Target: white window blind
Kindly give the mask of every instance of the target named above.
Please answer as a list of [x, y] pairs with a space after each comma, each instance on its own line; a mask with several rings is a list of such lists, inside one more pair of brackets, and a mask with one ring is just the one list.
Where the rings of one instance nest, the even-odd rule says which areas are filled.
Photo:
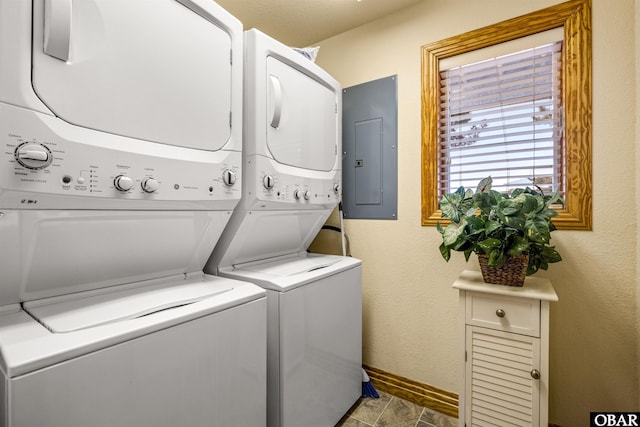
[[508, 191], [514, 188], [537, 185], [546, 193], [564, 190], [563, 133], [561, 94], [562, 84], [561, 71], [562, 41], [507, 55], [446, 70], [440, 72], [441, 86], [439, 125], [439, 179], [438, 188], [439, 194], [455, 191], [460, 186], [475, 188], [480, 179], [489, 176], [493, 178], [492, 187], [499, 191]]

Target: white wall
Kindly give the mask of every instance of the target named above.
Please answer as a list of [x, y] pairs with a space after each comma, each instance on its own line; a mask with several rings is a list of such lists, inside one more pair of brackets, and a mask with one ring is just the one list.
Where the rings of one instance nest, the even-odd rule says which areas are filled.
[[[364, 363], [400, 375], [459, 393], [460, 383], [457, 355], [457, 293], [449, 286], [464, 268], [478, 269], [474, 258], [467, 266], [461, 253], [447, 264], [439, 255], [440, 236], [434, 228], [420, 226], [420, 46], [561, 2], [557, 0], [426, 0], [415, 6], [322, 42], [317, 62], [347, 87], [394, 74], [398, 74], [399, 156], [398, 221], [347, 220], [345, 227], [350, 239], [353, 256], [363, 259], [364, 329]], [[640, 186], [640, 179], [636, 178], [636, 122], [635, 6], [640, 0], [593, 0], [594, 138], [593, 142], [594, 220], [593, 231], [556, 231], [552, 238], [565, 261], [539, 274], [552, 279], [561, 300], [552, 306], [550, 421], [566, 427], [588, 425], [589, 412], [597, 410], [639, 410], [640, 331], [637, 259], [640, 251], [636, 236], [638, 209], [635, 185]]]

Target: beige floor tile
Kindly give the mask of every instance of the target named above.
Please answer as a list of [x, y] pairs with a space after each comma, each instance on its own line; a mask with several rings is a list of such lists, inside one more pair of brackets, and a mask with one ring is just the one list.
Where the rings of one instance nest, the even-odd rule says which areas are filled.
[[361, 421], [370, 425], [374, 425], [383, 412], [387, 407], [393, 396], [383, 392], [379, 392], [380, 398], [361, 398], [355, 406], [350, 410], [349, 415], [357, 420]]
[[346, 416], [337, 425], [336, 423], [336, 427], [374, 427], [369, 424], [363, 422], [354, 418]]
[[426, 407], [419, 421], [426, 423], [425, 424], [430, 427], [456, 427], [458, 423], [456, 419], [432, 410], [427, 408]]
[[375, 425], [377, 427], [415, 427], [423, 411], [423, 407], [420, 406], [408, 401], [393, 397], [389, 404]]
[[448, 416], [383, 392], [380, 392], [380, 399], [366, 398], [360, 398], [335, 427], [457, 427], [457, 419]]

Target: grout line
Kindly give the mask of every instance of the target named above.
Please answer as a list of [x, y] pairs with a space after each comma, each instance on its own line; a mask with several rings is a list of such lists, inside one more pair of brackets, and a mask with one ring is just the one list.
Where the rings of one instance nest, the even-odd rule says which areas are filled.
[[368, 423], [352, 416], [349, 416], [349, 418], [353, 419], [357, 421], [358, 421], [358, 422], [370, 427], [374, 427], [374, 425]]
[[419, 422], [420, 423], [422, 416], [425, 412], [425, 408], [423, 407], [421, 412], [416, 422], [414, 427], [418, 427]]
[[391, 396], [391, 399], [387, 403], [384, 408], [376, 419], [374, 423], [374, 427], [380, 419], [384, 413], [388, 408], [391, 403], [396, 398], [395, 396]]

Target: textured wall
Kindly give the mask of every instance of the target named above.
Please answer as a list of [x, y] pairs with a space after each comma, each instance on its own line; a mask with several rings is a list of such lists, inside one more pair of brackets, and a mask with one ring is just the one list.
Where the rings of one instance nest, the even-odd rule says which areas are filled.
[[[352, 255], [363, 260], [364, 346], [365, 364], [459, 393], [461, 383], [458, 364], [457, 293], [449, 286], [464, 268], [478, 269], [474, 258], [467, 266], [460, 254], [447, 264], [439, 255], [440, 236], [433, 227], [420, 227], [420, 46], [432, 42], [559, 3], [553, 0], [426, 0], [418, 5], [322, 42], [318, 62], [346, 87], [398, 73], [399, 123], [399, 211], [397, 221], [347, 220], [345, 228], [350, 238]], [[540, 274], [550, 278], [555, 285], [560, 301], [551, 307], [551, 378], [550, 421], [566, 427], [588, 425], [589, 410], [639, 410], [640, 321], [638, 317], [637, 255], [640, 251], [636, 236], [637, 203], [634, 185], [640, 182], [636, 177], [635, 26], [635, 0], [593, 0], [594, 139], [593, 144], [594, 218], [593, 231], [557, 231], [552, 238], [565, 260]]]
[[[636, 91], [635, 89], [636, 102], [634, 114], [637, 114], [640, 109], [640, 16], [640, 3], [635, 1], [635, 25], [634, 29], [635, 37], [635, 67], [636, 65], [635, 75]], [[636, 325], [638, 331], [640, 331], [640, 268], [637, 261], [640, 260], [640, 239], [636, 239]], [[640, 223], [640, 174], [636, 172], [635, 176], [636, 192], [636, 224]], [[635, 146], [638, 147], [638, 141], [640, 137], [640, 120], [636, 119], [636, 124]], [[640, 150], [636, 149], [636, 156], [635, 154], [636, 165], [640, 165]], [[638, 399], [635, 407], [640, 408], [640, 393], [636, 393]], [[640, 339], [638, 339], [638, 356], [640, 358]], [[640, 391], [640, 373], [638, 376], [638, 388]], [[640, 360], [638, 360], [638, 365], [640, 365]], [[638, 230], [636, 230], [636, 235], [638, 234]]]

